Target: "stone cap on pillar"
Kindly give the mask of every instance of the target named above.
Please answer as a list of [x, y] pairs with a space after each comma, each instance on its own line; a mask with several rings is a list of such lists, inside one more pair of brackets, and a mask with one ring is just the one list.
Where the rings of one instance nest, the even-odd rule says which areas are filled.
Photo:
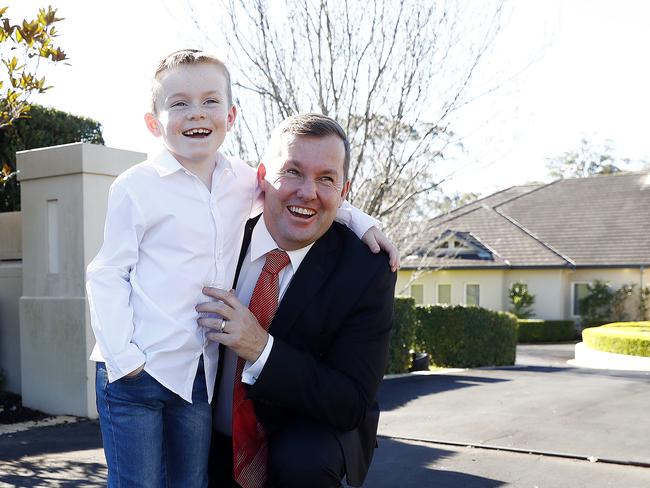
[[86, 173], [110, 176], [117, 176], [136, 163], [144, 161], [147, 157], [146, 153], [125, 150], [94, 144], [79, 142], [16, 152], [17, 157], [18, 179], [22, 181], [47, 177]]

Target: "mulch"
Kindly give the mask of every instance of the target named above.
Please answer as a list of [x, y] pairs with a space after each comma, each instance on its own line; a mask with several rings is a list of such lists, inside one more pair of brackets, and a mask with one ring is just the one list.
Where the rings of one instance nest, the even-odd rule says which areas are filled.
[[49, 415], [43, 413], [23, 406], [21, 396], [8, 392], [0, 392], [0, 424], [9, 424], [30, 421], [46, 419]]

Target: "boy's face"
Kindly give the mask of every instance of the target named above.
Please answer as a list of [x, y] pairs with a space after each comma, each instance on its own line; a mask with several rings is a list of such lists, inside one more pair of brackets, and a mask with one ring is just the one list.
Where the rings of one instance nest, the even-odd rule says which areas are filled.
[[200, 164], [214, 161], [215, 154], [222, 144], [236, 117], [236, 107], [228, 105], [226, 77], [219, 66], [208, 63], [191, 65], [182, 65], [164, 72], [159, 77], [157, 81], [160, 85], [158, 98], [156, 102], [157, 114], [147, 113], [144, 118], [148, 128], [156, 137], [162, 137], [165, 146], [181, 164]]

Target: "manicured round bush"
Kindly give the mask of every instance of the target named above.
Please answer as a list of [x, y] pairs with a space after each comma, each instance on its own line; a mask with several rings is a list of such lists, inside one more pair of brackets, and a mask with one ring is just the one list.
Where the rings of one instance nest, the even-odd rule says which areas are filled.
[[612, 323], [597, 327], [588, 328], [582, 331], [582, 335], [583, 341], [589, 348], [601, 351], [634, 356], [650, 357], [650, 321], [643, 322], [624, 322]]
[[515, 316], [509, 313], [491, 311], [478, 307], [450, 306], [426, 306], [417, 308], [417, 314], [420, 324], [418, 330], [418, 340], [422, 349], [430, 355], [433, 365], [445, 367], [472, 367], [506, 365], [511, 365], [515, 363], [517, 335], [517, 324]]
[[518, 319], [518, 343], [525, 343], [550, 342], [564, 342], [574, 340], [576, 336], [575, 325], [573, 321], [569, 320], [552, 320], [530, 319]]

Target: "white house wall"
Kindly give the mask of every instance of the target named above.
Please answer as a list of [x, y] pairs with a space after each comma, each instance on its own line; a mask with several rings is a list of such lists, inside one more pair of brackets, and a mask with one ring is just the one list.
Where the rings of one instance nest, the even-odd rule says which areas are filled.
[[[410, 286], [414, 284], [423, 286], [423, 294], [424, 304], [438, 304], [437, 284], [451, 284], [451, 300], [454, 305], [465, 305], [465, 285], [471, 283], [480, 284], [480, 306], [497, 311], [505, 311], [510, 309], [508, 290], [518, 280], [528, 285], [528, 289], [535, 297], [535, 303], [533, 307], [534, 317], [549, 320], [575, 319], [572, 313], [573, 284], [584, 282], [590, 283], [597, 279], [608, 282], [615, 289], [627, 284], [635, 283], [638, 289], [639, 285], [650, 286], [650, 271], [636, 268], [622, 269], [612, 269], [600, 268], [579, 270], [557, 269], [495, 270], [443, 270], [416, 272], [409, 270], [403, 270], [398, 273], [396, 295], [410, 296]], [[631, 318], [636, 315], [638, 300], [629, 301], [627, 309]]]
[[564, 318], [564, 295], [565, 291], [563, 283], [563, 270], [553, 269], [531, 269], [529, 270], [508, 270], [505, 274], [505, 278], [503, 291], [504, 303], [502, 310], [506, 310], [510, 309], [510, 304], [508, 296], [508, 292], [510, 288], [515, 282], [519, 281], [526, 284], [530, 293], [535, 296], [535, 303], [533, 307], [534, 318], [542, 318], [546, 320], [559, 320]]
[[[580, 269], [566, 272], [565, 279], [567, 287], [567, 292], [564, 297], [564, 312], [567, 318], [573, 318], [572, 311], [572, 289], [574, 283], [590, 283], [596, 280], [606, 281], [613, 289], [617, 289], [626, 284], [637, 284], [635, 295], [641, 285], [645, 287], [650, 285], [650, 274], [647, 269], [634, 268], [616, 269], [612, 269]], [[638, 304], [637, 300], [628, 302], [627, 311], [633, 316], [636, 312], [635, 308]]]
[[424, 304], [434, 304], [438, 302], [436, 295], [438, 284], [451, 284], [451, 301], [453, 305], [465, 305], [465, 284], [480, 284], [480, 306], [494, 310], [503, 310], [504, 270], [489, 270], [477, 272], [472, 270], [449, 270], [427, 271], [420, 273], [415, 273], [416, 278], [411, 277], [415, 274], [410, 270], [399, 271], [396, 289], [397, 295], [410, 296], [410, 285], [419, 284], [423, 286]]

